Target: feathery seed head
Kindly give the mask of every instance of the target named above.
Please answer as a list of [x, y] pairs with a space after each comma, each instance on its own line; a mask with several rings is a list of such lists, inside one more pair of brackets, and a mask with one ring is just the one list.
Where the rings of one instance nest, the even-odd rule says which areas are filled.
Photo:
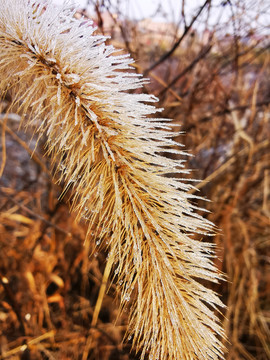
[[109, 235], [110, 256], [117, 265], [116, 274], [121, 295], [121, 308], [134, 297], [130, 313], [129, 334], [133, 334], [133, 347], [142, 350], [142, 360], [148, 353], [149, 359], [222, 359], [222, 345], [218, 337], [224, 335], [218, 320], [211, 309], [223, 305], [216, 294], [199, 283], [196, 279], [218, 281], [221, 277], [211, 261], [213, 249], [211, 244], [195, 241], [190, 235], [194, 233], [208, 233], [212, 228], [212, 224], [195, 213], [196, 208], [189, 202], [194, 196], [188, 193], [192, 186], [168, 175], [186, 173], [182, 161], [170, 159], [160, 155], [165, 152], [187, 155], [180, 150], [175, 150], [175, 146], [168, 120], [148, 116], [160, 111], [152, 104], [158, 100], [152, 95], [130, 93], [126, 91], [142, 87], [146, 80], [130, 71], [131, 58], [126, 55], [116, 55], [114, 47], [105, 45], [106, 38], [93, 34], [95, 30], [90, 23], [75, 19], [72, 6], [56, 7], [50, 1], [34, 0], [0, 0], [0, 86], [2, 97], [7, 90], [13, 94], [13, 105], [22, 116], [22, 121], [26, 126], [32, 124], [39, 136], [46, 135], [48, 151], [60, 183], [65, 182], [64, 192], [71, 186], [73, 190], [73, 207], [80, 218], [86, 218], [89, 224], [88, 238], [95, 229], [100, 242]]

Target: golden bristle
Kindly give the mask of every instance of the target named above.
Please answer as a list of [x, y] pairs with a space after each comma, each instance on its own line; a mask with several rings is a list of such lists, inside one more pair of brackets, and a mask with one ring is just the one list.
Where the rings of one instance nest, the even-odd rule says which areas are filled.
[[59, 181], [64, 181], [66, 189], [73, 188], [73, 208], [80, 218], [86, 218], [89, 224], [88, 238], [97, 227], [100, 241], [109, 235], [110, 258], [117, 268], [118, 286], [121, 292], [121, 309], [132, 297], [133, 301], [130, 313], [129, 334], [133, 335], [133, 348], [142, 351], [140, 358], [177, 360], [194, 359], [221, 359], [223, 350], [219, 337], [224, 335], [213, 309], [223, 305], [215, 293], [199, 283], [197, 279], [217, 281], [222, 277], [212, 263], [213, 244], [192, 240], [191, 233], [210, 233], [214, 225], [195, 213], [196, 208], [189, 202], [194, 196], [188, 193], [192, 186], [165, 175], [186, 173], [182, 162], [162, 156], [162, 152], [171, 152], [186, 155], [180, 150], [176, 150], [168, 120], [149, 117], [159, 111], [153, 104], [157, 99], [153, 96], [144, 94], [131, 94], [125, 91], [142, 87], [145, 81], [137, 75], [126, 71], [132, 61], [128, 56], [111, 55], [117, 51], [111, 46], [106, 46], [102, 36], [93, 35], [94, 29], [87, 23], [74, 19], [74, 12], [66, 5], [62, 8], [55, 7], [52, 3], [33, 0], [0, 0], [0, 88], [3, 95], [8, 89], [13, 95], [13, 105], [22, 115], [22, 121], [25, 126], [32, 125], [39, 136], [46, 135], [48, 152]]

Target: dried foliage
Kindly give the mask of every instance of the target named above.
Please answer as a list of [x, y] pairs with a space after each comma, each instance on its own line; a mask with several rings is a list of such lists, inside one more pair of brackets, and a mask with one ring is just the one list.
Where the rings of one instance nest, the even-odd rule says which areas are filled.
[[167, 120], [149, 117], [157, 112], [157, 108], [146, 104], [157, 100], [153, 96], [125, 92], [142, 87], [146, 83], [135, 74], [123, 71], [129, 68], [130, 58], [125, 55], [111, 56], [115, 51], [114, 47], [104, 45], [104, 37], [92, 35], [93, 29], [90, 25], [74, 18], [74, 12], [67, 7], [59, 9], [49, 3], [25, 0], [14, 2], [2, 1], [0, 22], [1, 59], [0, 72], [2, 93], [9, 91], [13, 100], [10, 108], [17, 108], [17, 112], [22, 114], [22, 122], [32, 126], [39, 136], [46, 134], [48, 151], [56, 174], [60, 172], [59, 183], [64, 182], [64, 194], [71, 186], [73, 191], [72, 208], [76, 210], [77, 218], [85, 218], [88, 224], [87, 239], [93, 237], [99, 242], [108, 239], [108, 268], [115, 264], [121, 298], [121, 309], [133, 297], [130, 315], [128, 333], [133, 336], [133, 346], [143, 360], [147, 352], [150, 359], [192, 359], [216, 359], [222, 355], [222, 345], [217, 336], [223, 333], [216, 316], [209, 306], [214, 309], [222, 304], [214, 292], [197, 282], [196, 278], [217, 282], [221, 277], [212, 263], [213, 247], [210, 243], [200, 242], [192, 239], [192, 233], [206, 233], [212, 229], [211, 223], [193, 212], [197, 208], [188, 201], [196, 197], [187, 192], [193, 187], [169, 175], [186, 173], [181, 161], [162, 156], [161, 152], [186, 155], [176, 148]]
[[[116, 17], [111, 4], [104, 1], [113, 24], [110, 29], [114, 46], [126, 47], [137, 60], [135, 67], [153, 79], [150, 84], [133, 75], [129, 68], [130, 58], [111, 57], [112, 48], [103, 47], [103, 38], [94, 37], [88, 23], [75, 22], [69, 12], [69, 23], [62, 18], [60, 28], [56, 29], [48, 8], [41, 11], [36, 2], [30, 10], [26, 34], [31, 34], [31, 26], [43, 26], [49, 19], [52, 37], [31, 36], [30, 47], [26, 37], [2, 46], [1, 60], [9, 54], [10, 63], [1, 62], [1, 87], [10, 88], [1, 102], [2, 147], [1, 184], [0, 321], [2, 326], [0, 335], [2, 358], [88, 359], [137, 359], [144, 356], [139, 347], [155, 357], [159, 351], [163, 360], [166, 350], [174, 359], [215, 359], [213, 343], [206, 337], [197, 339], [204, 316], [197, 308], [212, 316], [207, 307], [198, 301], [209, 294], [218, 301], [203, 285], [222, 295], [222, 299], [228, 306], [225, 313], [224, 328], [229, 341], [226, 356], [227, 360], [254, 359], [265, 360], [269, 358], [269, 279], [266, 274], [269, 269], [269, 134], [269, 56], [266, 38], [253, 35], [245, 20], [245, 9], [232, 2], [223, 2], [232, 12], [233, 36], [222, 37], [219, 27], [201, 37], [191, 30], [198, 18], [201, 23], [211, 9], [211, 2], [207, 0], [188, 22], [184, 0], [181, 17], [186, 29], [180, 36], [173, 32], [164, 43], [158, 34], [150, 34], [151, 43], [161, 47], [145, 47], [147, 36], [135, 23], [122, 22], [121, 12]], [[187, 167], [196, 169], [196, 177], [206, 180], [196, 186], [213, 201], [208, 203], [192, 196], [195, 190], [189, 184], [190, 173], [183, 168], [182, 154], [171, 139], [173, 135], [196, 155], [187, 159]], [[205, 250], [213, 245], [218, 244], [218, 268], [228, 274], [229, 282], [221, 285], [205, 283], [213, 269]], [[51, 183], [43, 153], [41, 132], [48, 136], [47, 151], [53, 161], [59, 187]], [[172, 124], [166, 120], [152, 118], [157, 109], [141, 101], [154, 101], [153, 96], [139, 95], [138, 86], [159, 97], [164, 117], [174, 119]], [[9, 31], [16, 29], [13, 16], [23, 18], [25, 9], [18, 6], [15, 14], [9, 9], [5, 11]], [[205, 243], [192, 227], [205, 232], [211, 229], [213, 221], [221, 231]], [[34, 135], [29, 146], [23, 141], [28, 138], [22, 131], [14, 133], [18, 121], [27, 124], [30, 136], [36, 129], [39, 143]], [[100, 33], [107, 33], [103, 8], [97, 1], [96, 10]], [[62, 201], [56, 200], [63, 197], [76, 209], [76, 217], [86, 216], [86, 223], [77, 223]], [[58, 49], [57, 42], [74, 44], [51, 56], [42, 46]], [[120, 293], [121, 316], [117, 317], [118, 303], [112, 301], [116, 291]], [[108, 272], [112, 266], [111, 288], [104, 294]], [[198, 214], [205, 205], [210, 212], [194, 218], [194, 208]], [[201, 346], [196, 355], [188, 346], [200, 342]], [[88, 53], [87, 71], [83, 72], [83, 56]], [[175, 315], [181, 322], [181, 337], [178, 331]], [[30, 160], [28, 154], [36, 147], [35, 156]], [[56, 112], [60, 107], [64, 107], [66, 116]], [[187, 215], [179, 204], [179, 198], [188, 211]], [[203, 274], [197, 263], [208, 268]], [[120, 343], [127, 329], [126, 344]], [[80, 152], [81, 165], [74, 156]], [[178, 129], [187, 132], [186, 136], [179, 135]], [[100, 70], [95, 77], [92, 67]], [[63, 63], [70, 64], [65, 70], [61, 67]], [[170, 305], [175, 313], [169, 314]], [[211, 322], [210, 327], [219, 327]]]

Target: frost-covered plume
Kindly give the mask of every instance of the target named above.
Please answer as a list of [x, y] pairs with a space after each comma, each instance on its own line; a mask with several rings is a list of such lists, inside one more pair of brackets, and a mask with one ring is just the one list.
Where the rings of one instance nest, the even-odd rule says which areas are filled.
[[189, 201], [194, 196], [188, 193], [192, 186], [177, 179], [179, 174], [186, 172], [181, 161], [169, 159], [160, 154], [167, 153], [186, 154], [174, 148], [177, 144], [173, 141], [169, 120], [151, 117], [158, 111], [153, 103], [157, 100], [154, 96], [143, 94], [131, 94], [125, 91], [142, 87], [146, 81], [129, 70], [132, 60], [126, 55], [111, 55], [117, 51], [111, 46], [105, 45], [105, 37], [93, 35], [94, 29], [90, 23], [75, 19], [71, 6], [55, 7], [50, 1], [22, 0], [0, 0], [0, 86], [2, 97], [7, 90], [12, 94], [14, 106], [21, 115], [23, 124], [33, 126], [39, 136], [46, 135], [49, 154], [56, 172], [61, 174], [59, 180], [65, 183], [65, 189], [73, 187], [73, 207], [79, 218], [85, 217], [89, 224], [87, 240], [92, 240], [91, 232], [98, 233], [99, 238], [109, 240], [110, 257], [115, 264], [123, 308], [130, 298], [134, 299], [130, 310], [129, 334], [133, 335], [133, 347], [141, 352], [141, 358], [167, 360], [202, 359], [217, 359], [222, 356], [222, 346], [218, 338], [223, 332], [213, 310], [222, 305], [216, 294], [199, 283], [197, 279], [218, 281], [220, 275], [212, 263], [213, 248], [211, 244], [193, 240], [191, 235], [195, 233], [209, 233], [213, 225], [194, 212], [195, 208]]

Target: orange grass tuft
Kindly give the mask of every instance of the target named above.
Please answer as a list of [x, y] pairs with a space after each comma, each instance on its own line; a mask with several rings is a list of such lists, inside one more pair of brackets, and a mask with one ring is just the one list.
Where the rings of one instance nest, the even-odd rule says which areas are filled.
[[133, 346], [137, 351], [142, 349], [141, 360], [148, 354], [149, 359], [217, 359], [222, 357], [223, 347], [218, 337], [223, 335], [223, 331], [214, 312], [222, 303], [214, 292], [199, 283], [197, 279], [209, 280], [215, 282], [222, 278], [212, 262], [214, 251], [212, 244], [193, 240], [191, 234], [198, 233], [207, 234], [213, 230], [213, 224], [195, 213], [196, 207], [189, 202], [196, 197], [189, 193], [193, 185], [179, 181], [174, 175], [188, 172], [181, 161], [166, 158], [160, 153], [171, 153], [186, 155], [182, 150], [176, 149], [168, 119], [158, 119], [149, 116], [159, 112], [152, 104], [157, 100], [154, 96], [126, 92], [141, 87], [147, 82], [129, 70], [132, 60], [126, 55], [112, 55], [116, 50], [111, 46], [105, 46], [105, 37], [93, 35], [94, 29], [89, 22], [85, 23], [74, 18], [74, 11], [66, 5], [62, 8], [55, 7], [49, 2], [30, 0], [2, 0], [0, 4], [0, 87], [2, 96], [8, 91], [12, 94], [13, 102], [12, 107], [22, 115], [22, 124], [34, 126], [39, 137], [47, 135], [47, 147], [58, 181], [65, 183], [64, 191], [73, 188], [72, 208], [77, 212], [77, 219], [86, 218], [89, 225], [87, 240], [93, 235], [98, 242], [109, 237], [109, 259], [114, 266], [121, 295], [121, 309], [131, 298], [134, 299], [130, 312], [129, 334], [133, 335]]

